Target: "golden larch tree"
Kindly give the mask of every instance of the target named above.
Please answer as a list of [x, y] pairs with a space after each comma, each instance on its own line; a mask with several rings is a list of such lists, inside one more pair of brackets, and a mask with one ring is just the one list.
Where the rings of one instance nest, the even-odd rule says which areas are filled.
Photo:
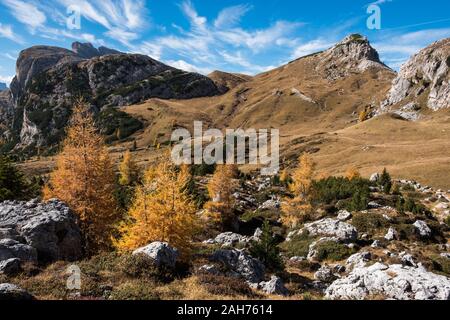
[[122, 160], [119, 165], [119, 184], [123, 186], [129, 186], [137, 182], [139, 178], [139, 170], [137, 165], [133, 158], [133, 157], [130, 151], [126, 151], [124, 155]]
[[235, 199], [233, 196], [234, 191], [237, 185], [234, 179], [236, 174], [236, 166], [223, 164], [224, 165], [217, 165], [215, 172], [207, 186], [209, 196], [211, 200], [205, 204], [205, 209], [216, 219], [221, 222], [224, 227], [229, 226], [233, 221], [235, 217], [234, 213]]
[[196, 208], [186, 189], [190, 176], [187, 166], [177, 168], [168, 157], [164, 156], [158, 163], [151, 167], [145, 172], [142, 185], [137, 187], [133, 203], [128, 212], [129, 220], [122, 224], [120, 230], [123, 236], [115, 243], [119, 250], [132, 250], [155, 241], [166, 242], [181, 251], [182, 255], [187, 255], [190, 251], [192, 239], [199, 226], [196, 214]]
[[360, 173], [356, 167], [350, 167], [346, 170], [345, 177], [350, 180], [361, 178], [361, 174]]
[[92, 116], [86, 104], [81, 101], [75, 105], [66, 133], [66, 137], [62, 144], [62, 152], [56, 157], [56, 169], [51, 173], [49, 182], [44, 189], [44, 199], [57, 198], [67, 203], [72, 210], [78, 215], [85, 242], [85, 249], [88, 254], [92, 254], [111, 248], [111, 238], [114, 232], [114, 226], [119, 218], [116, 201], [114, 196], [115, 186], [115, 177], [114, 168], [102, 137], [98, 132]]
[[282, 223], [291, 228], [295, 228], [298, 224], [307, 220], [312, 212], [311, 197], [311, 189], [315, 172], [315, 164], [309, 155], [305, 153], [299, 157], [298, 166], [293, 172], [291, 177], [293, 182], [289, 184], [289, 191], [293, 194], [294, 198], [286, 198], [282, 205]]

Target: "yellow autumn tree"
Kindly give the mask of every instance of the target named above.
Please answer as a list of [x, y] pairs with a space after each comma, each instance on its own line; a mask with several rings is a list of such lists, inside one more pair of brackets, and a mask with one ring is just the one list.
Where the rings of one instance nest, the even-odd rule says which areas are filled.
[[295, 228], [298, 224], [307, 220], [312, 212], [311, 197], [311, 190], [315, 169], [315, 164], [309, 155], [306, 153], [299, 157], [299, 164], [292, 174], [292, 183], [289, 184], [289, 191], [293, 194], [294, 198], [286, 198], [282, 205], [282, 216], [281, 216], [283, 224], [290, 228]]
[[215, 172], [207, 186], [209, 196], [211, 200], [205, 204], [205, 209], [216, 219], [221, 222], [224, 227], [229, 226], [235, 218], [234, 211], [235, 200], [233, 196], [234, 191], [237, 185], [234, 180], [236, 172], [236, 165], [223, 165], [217, 165]]
[[346, 170], [345, 177], [350, 180], [357, 179], [361, 177], [361, 175], [357, 168], [355, 167], [351, 167]]
[[143, 184], [137, 187], [133, 203], [128, 212], [129, 221], [123, 223], [120, 229], [122, 236], [116, 243], [117, 248], [121, 250], [132, 250], [155, 241], [166, 242], [180, 250], [183, 255], [188, 254], [193, 236], [198, 231], [198, 224], [196, 214], [196, 208], [186, 189], [190, 177], [187, 166], [182, 166], [179, 170], [165, 155], [157, 164], [149, 168], [144, 175]]
[[139, 170], [136, 163], [135, 162], [130, 151], [126, 151], [124, 155], [122, 160], [119, 165], [119, 184], [123, 186], [129, 186], [133, 184], [138, 180], [139, 176]]
[[119, 218], [116, 201], [114, 196], [115, 186], [115, 176], [114, 169], [102, 137], [96, 129], [93, 118], [86, 104], [81, 101], [75, 105], [67, 131], [67, 135], [62, 144], [62, 152], [56, 157], [56, 169], [51, 173], [49, 182], [44, 189], [44, 199], [57, 198], [67, 203], [74, 211], [78, 215], [84, 239], [86, 252], [92, 254], [111, 248], [111, 238], [114, 231], [114, 226]]

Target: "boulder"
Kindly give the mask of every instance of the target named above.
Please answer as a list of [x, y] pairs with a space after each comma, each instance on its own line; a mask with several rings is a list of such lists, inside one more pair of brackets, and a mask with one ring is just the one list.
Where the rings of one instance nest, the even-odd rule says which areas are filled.
[[234, 250], [218, 250], [211, 256], [211, 260], [215, 262], [219, 262], [225, 265], [225, 267], [232, 271], [230, 275], [240, 277], [251, 283], [259, 283], [263, 280], [265, 271], [264, 265], [258, 260], [254, 258], [247, 254], [242, 250], [232, 249]]
[[16, 258], [20, 259], [21, 261], [28, 262], [37, 263], [37, 253], [36, 249], [26, 244], [23, 244], [17, 241], [10, 239], [4, 239], [0, 241], [0, 261]]
[[390, 227], [387, 233], [384, 238], [388, 241], [392, 241], [397, 239], [399, 238], [398, 233], [393, 227]]
[[19, 300], [22, 301], [29, 300], [33, 300], [34, 298], [33, 296], [24, 290], [17, 286], [13, 284], [5, 283], [1, 284], [0, 285], [0, 301], [15, 301]]
[[371, 245], [372, 248], [380, 248], [384, 247], [381, 241], [377, 240], [376, 241], [375, 239]]
[[377, 182], [379, 180], [380, 176], [380, 174], [378, 173], [374, 173], [371, 175], [369, 180], [372, 182]]
[[421, 237], [425, 238], [429, 238], [432, 236], [432, 232], [428, 225], [423, 221], [419, 220], [418, 220], [413, 224], [416, 229]]
[[369, 262], [372, 258], [372, 256], [370, 252], [364, 251], [351, 255], [346, 261], [346, 269], [349, 270], [356, 267], [360, 267], [365, 266], [367, 262]]
[[311, 236], [315, 236], [334, 237], [341, 241], [346, 242], [351, 242], [357, 240], [357, 231], [353, 225], [337, 220], [329, 218], [327, 218], [312, 223], [306, 224], [304, 228]]
[[342, 210], [338, 212], [337, 220], [338, 219], [340, 221], [346, 221], [352, 218], [352, 214], [346, 210]]
[[220, 275], [221, 273], [221, 271], [216, 267], [218, 266], [212, 265], [204, 265], [200, 267], [199, 266], [198, 271], [201, 273], [209, 273], [215, 275]]
[[349, 275], [333, 282], [326, 290], [326, 299], [342, 299], [361, 300], [375, 296], [381, 295], [387, 299], [406, 300], [450, 300], [450, 279], [446, 277], [429, 272], [422, 268], [417, 268], [398, 265], [385, 265], [381, 263], [376, 263], [373, 265], [354, 268]]
[[0, 274], [3, 274], [7, 276], [13, 275], [17, 273], [20, 269], [21, 260], [17, 258], [13, 258], [1, 261], [0, 262]]
[[258, 210], [272, 210], [279, 209], [281, 204], [280, 205], [280, 200], [277, 198], [273, 198], [275, 199], [270, 199], [266, 201], [258, 207]]
[[407, 254], [406, 252], [403, 252], [399, 254], [402, 264], [406, 266], [417, 267], [417, 265], [414, 258], [411, 254]]
[[163, 267], [175, 268], [177, 259], [179, 255], [178, 250], [171, 247], [168, 243], [160, 242], [154, 242], [146, 246], [136, 249], [133, 253], [133, 255], [142, 254], [147, 256], [154, 260], [155, 264], [159, 267], [165, 266]]
[[[76, 222], [75, 216], [68, 206], [59, 200], [53, 199], [46, 203], [42, 203], [35, 200], [27, 202], [6, 201], [0, 204], [0, 227], [2, 230], [2, 237], [11, 237], [16, 243], [8, 241], [9, 245], [18, 248], [20, 247], [30, 253], [30, 247], [34, 248], [37, 253], [37, 259], [41, 262], [47, 262], [59, 260], [76, 260], [82, 257], [82, 238], [80, 230]], [[18, 241], [23, 241], [23, 245], [18, 243]], [[21, 259], [23, 257], [16, 256]], [[26, 245], [29, 247], [22, 247]]]
[[214, 240], [214, 243], [223, 245], [224, 246], [232, 246], [240, 243], [244, 243], [248, 242], [248, 238], [239, 234], [238, 234], [231, 232], [220, 233]]
[[288, 290], [284, 285], [283, 281], [278, 277], [274, 276], [272, 276], [270, 281], [264, 282], [260, 282], [258, 286], [259, 287], [261, 291], [265, 292], [267, 294], [276, 295], [280, 295], [285, 296], [289, 294]]
[[334, 274], [333, 269], [327, 266], [323, 266], [314, 274], [314, 278], [319, 281], [327, 283], [331, 283], [332, 282], [337, 278]]

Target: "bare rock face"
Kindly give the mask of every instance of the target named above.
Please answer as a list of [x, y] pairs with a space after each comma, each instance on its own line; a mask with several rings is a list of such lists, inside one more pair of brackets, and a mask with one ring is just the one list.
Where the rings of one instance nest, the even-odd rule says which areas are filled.
[[46, 203], [40, 203], [36, 201], [24, 202], [19, 202], [7, 201], [0, 204], [0, 235], [2, 239], [0, 241], [0, 260], [4, 260], [14, 258], [18, 258], [23, 261], [40, 262], [47, 262], [59, 260], [74, 260], [79, 259], [82, 255], [82, 240], [80, 230], [76, 223], [75, 217], [68, 207], [63, 203], [57, 200], [52, 200]]
[[328, 80], [333, 81], [347, 76], [352, 73], [361, 73], [372, 68], [392, 71], [380, 61], [378, 52], [372, 47], [366, 38], [358, 34], [353, 34], [344, 39], [336, 45], [321, 54], [321, 61], [316, 68], [319, 70], [324, 70]]
[[17, 143], [17, 149], [25, 149], [30, 146], [43, 147], [51, 147], [58, 143], [63, 136], [65, 126], [70, 116], [74, 99], [82, 95], [95, 112], [111, 107], [120, 107], [140, 102], [150, 98], [181, 99], [218, 95], [220, 91], [212, 80], [200, 74], [182, 71], [166, 65], [147, 56], [134, 54], [126, 54], [104, 47], [96, 48], [87, 43], [73, 43], [73, 51], [61, 48], [45, 46], [37, 46], [21, 51], [16, 66], [17, 73], [10, 86], [10, 99], [0, 97], [0, 118], [6, 117], [7, 130], [3, 130], [3, 139]]
[[360, 266], [356, 268], [347, 276], [341, 279], [334, 281], [326, 290], [326, 298], [331, 299], [341, 299], [362, 300], [367, 298], [380, 295], [388, 299], [407, 300], [450, 300], [450, 279], [444, 276], [439, 275], [426, 271], [425, 269], [399, 265], [385, 265], [378, 262], [370, 266]]
[[435, 111], [441, 109], [450, 107], [450, 75], [449, 71], [450, 65], [450, 38], [435, 43], [422, 50], [411, 58], [401, 69], [397, 77], [394, 81], [391, 89], [386, 100], [382, 103], [381, 112], [389, 111], [397, 107], [403, 107], [410, 103], [418, 100], [421, 96], [425, 96], [426, 106]]
[[318, 221], [306, 224], [304, 228], [306, 229], [311, 236], [317, 236], [334, 237], [340, 240], [340, 241], [349, 242], [355, 241], [357, 238], [357, 230], [350, 224], [338, 220], [327, 218]]
[[86, 43], [74, 42], [72, 45], [72, 51], [74, 52], [79, 56], [83, 58], [88, 59], [95, 57], [112, 54], [122, 54], [122, 53], [116, 50], [110, 49], [106, 47], [99, 47], [98, 49], [94, 47], [91, 43]]

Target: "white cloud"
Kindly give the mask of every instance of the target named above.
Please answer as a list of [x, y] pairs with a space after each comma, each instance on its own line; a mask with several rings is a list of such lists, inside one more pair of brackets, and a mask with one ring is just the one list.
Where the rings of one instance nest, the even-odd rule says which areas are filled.
[[99, 24], [108, 30], [104, 33], [106, 36], [123, 44], [129, 46], [131, 42], [139, 38], [139, 32], [148, 26], [147, 10], [145, 7], [145, 1], [141, 0], [104, 0], [100, 1], [76, 0], [58, 0], [60, 4], [66, 7], [73, 5], [78, 6], [82, 16], [92, 22]]
[[7, 6], [11, 12], [12, 15], [20, 22], [26, 25], [33, 31], [37, 28], [44, 25], [46, 21], [46, 15], [33, 4], [24, 2], [19, 0], [2, 0], [5, 6]]
[[39, 29], [41, 33], [41, 37], [51, 39], [56, 41], [60, 41], [64, 39], [69, 39], [78, 41], [89, 42], [95, 45], [105, 45], [104, 41], [100, 39], [97, 39], [95, 35], [87, 33], [75, 33], [64, 29], [60, 29], [48, 27], [42, 27]]
[[0, 22], [0, 37], [8, 39], [18, 43], [23, 43], [23, 41], [20, 36], [16, 35], [13, 31], [12, 26], [8, 25], [2, 25]]
[[327, 49], [331, 47], [336, 43], [331, 41], [330, 41], [320, 38], [318, 39], [312, 40], [297, 47], [295, 49], [292, 55], [292, 58], [298, 58]]
[[11, 82], [14, 76], [6, 76], [0, 75], [0, 82], [8, 84], [7, 85], [8, 87]]
[[381, 5], [385, 3], [391, 2], [394, 0], [378, 0], [369, 4], [372, 5]]
[[183, 60], [168, 60], [163, 62], [175, 68], [180, 69], [186, 71], [200, 73], [204, 75], [206, 75], [212, 72], [213, 70], [209, 68], [204, 68], [196, 66], [187, 62]]
[[191, 1], [187, 0], [180, 4], [180, 9], [191, 25], [187, 31], [178, 25], [171, 24], [176, 32], [170, 35], [157, 37], [147, 40], [142, 43], [128, 46], [131, 51], [145, 53], [158, 60], [169, 61], [180, 68], [188, 70], [196, 70], [202, 73], [219, 68], [226, 68], [230, 65], [236, 66], [236, 71], [254, 74], [274, 67], [266, 66], [255, 63], [255, 57], [263, 52], [277, 48], [294, 48], [298, 43], [296, 37], [291, 37], [294, 31], [303, 23], [283, 21], [275, 21], [270, 27], [253, 30], [247, 30], [237, 25], [240, 20], [251, 7], [247, 5], [241, 5], [226, 8], [220, 11], [216, 19], [211, 22], [196, 11]]
[[229, 7], [222, 10], [219, 14], [214, 22], [214, 26], [217, 28], [229, 28], [235, 26], [246, 13], [250, 10], [251, 10], [251, 6], [247, 5], [237, 5], [235, 6]]
[[205, 31], [207, 20], [205, 17], [199, 16], [192, 3], [190, 0], [186, 0], [188, 1], [184, 1], [181, 5], [181, 8], [183, 12], [189, 20], [193, 28], [197, 30], [198, 31]]
[[391, 32], [387, 33], [381, 38], [373, 42], [373, 46], [380, 54], [382, 60], [393, 69], [397, 69], [413, 55], [417, 53], [424, 48], [436, 41], [445, 38], [450, 37], [450, 28], [443, 28], [439, 29], [431, 29], [405, 33], [393, 33]]
[[126, 46], [129, 46], [131, 42], [139, 38], [138, 34], [136, 33], [120, 29], [121, 28], [114, 28], [104, 34], [109, 37], [118, 41]]
[[17, 56], [15, 56], [9, 53], [3, 53], [2, 56], [10, 60], [15, 61], [17, 60]]

